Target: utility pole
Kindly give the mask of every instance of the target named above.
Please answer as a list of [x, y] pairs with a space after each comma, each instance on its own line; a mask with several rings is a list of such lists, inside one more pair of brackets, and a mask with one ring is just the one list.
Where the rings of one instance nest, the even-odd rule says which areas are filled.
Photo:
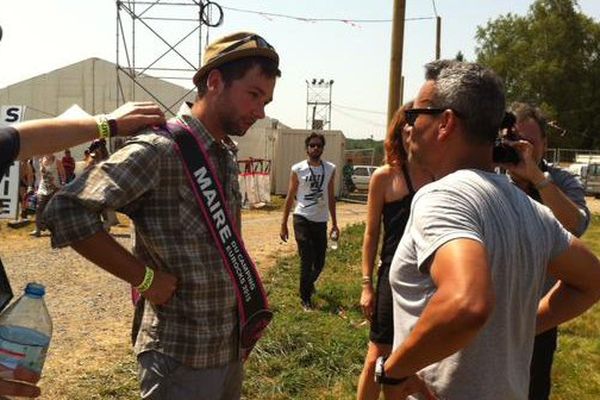
[[394, 4], [392, 29], [391, 52], [389, 82], [387, 122], [389, 124], [395, 112], [399, 107], [402, 101], [401, 85], [402, 69], [404, 25], [405, 21], [405, 11], [406, 5], [405, 0], [394, 0]]
[[437, 15], [436, 20], [436, 60], [440, 60], [441, 40], [441, 17]]

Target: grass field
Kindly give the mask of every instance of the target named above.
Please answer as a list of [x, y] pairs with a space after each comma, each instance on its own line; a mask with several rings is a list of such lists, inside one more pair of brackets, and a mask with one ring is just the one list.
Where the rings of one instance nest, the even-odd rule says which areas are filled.
[[[244, 399], [354, 399], [356, 382], [361, 369], [368, 338], [368, 328], [358, 308], [361, 248], [363, 225], [355, 225], [344, 230], [338, 251], [329, 251], [326, 267], [317, 285], [316, 310], [304, 313], [300, 307], [298, 296], [298, 258], [292, 257], [283, 259], [270, 272], [265, 280], [275, 317], [270, 329], [255, 349], [247, 365], [244, 393]], [[583, 400], [600, 398], [600, 373], [597, 368], [600, 364], [600, 307], [596, 306], [582, 317], [562, 327], [560, 331], [560, 346], [555, 361], [553, 399], [576, 399]], [[89, 371], [72, 385], [71, 399], [137, 399], [134, 356], [132, 355], [109, 371]], [[600, 255], [600, 216], [596, 215], [584, 240]]]
[[260, 342], [248, 365], [244, 390], [245, 397], [249, 399], [344, 399], [351, 398], [355, 390], [355, 382], [361, 370], [368, 337], [367, 329], [358, 306], [358, 300], [360, 295], [359, 272], [361, 253], [360, 247], [364, 225], [353, 225], [343, 232], [338, 250], [328, 252], [326, 266], [317, 285], [317, 293], [314, 300], [316, 308], [313, 312], [305, 312], [301, 309], [298, 293], [298, 279], [299, 262], [297, 257], [286, 258], [271, 272], [266, 284], [269, 289], [269, 296], [276, 316], [269, 332]]
[[[360, 293], [360, 246], [364, 226], [358, 225], [345, 230], [339, 251], [328, 253], [327, 265], [318, 285], [316, 301], [317, 310], [306, 314], [300, 309], [297, 292], [298, 272], [298, 261], [296, 257], [284, 260], [272, 273], [267, 284], [270, 289], [270, 297], [275, 310], [275, 318], [270, 331], [262, 341], [248, 364], [244, 393], [248, 399], [350, 399], [354, 397], [356, 381], [361, 369], [368, 339], [367, 331], [368, 327], [363, 321], [358, 305]], [[553, 399], [569, 399], [590, 400], [600, 398], [600, 306], [596, 305], [593, 309], [560, 329], [560, 343], [555, 362], [554, 375]], [[584, 239], [594, 250], [596, 254], [600, 254], [600, 216], [596, 215]]]
[[[559, 330], [560, 337], [554, 365], [553, 376], [554, 377], [552, 398], [558, 400], [576, 399], [581, 400], [600, 399], [600, 372], [598, 368], [600, 364], [600, 304], [596, 304], [594, 308], [578, 318], [562, 326]], [[596, 255], [600, 255], [600, 215], [596, 214], [592, 220], [591, 225], [583, 239]]]

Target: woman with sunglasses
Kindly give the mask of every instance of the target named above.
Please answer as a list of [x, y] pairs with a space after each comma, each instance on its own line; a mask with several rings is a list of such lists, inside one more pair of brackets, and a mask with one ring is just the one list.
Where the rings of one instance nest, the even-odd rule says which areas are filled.
[[[416, 190], [432, 181], [432, 177], [413, 163], [409, 163], [405, 147], [408, 131], [405, 111], [411, 108], [412, 101], [401, 107], [394, 116], [385, 140], [385, 163], [374, 172], [369, 185], [366, 226], [363, 240], [362, 257], [362, 292], [360, 302], [364, 315], [370, 322], [370, 341], [363, 369], [359, 379], [357, 394], [358, 400], [379, 399], [380, 385], [374, 382], [375, 363], [378, 357], [390, 355], [394, 337], [393, 327], [392, 296], [389, 280], [389, 271], [391, 262], [409, 217], [412, 198]], [[374, 290], [372, 277], [382, 221], [384, 232], [376, 287]]]

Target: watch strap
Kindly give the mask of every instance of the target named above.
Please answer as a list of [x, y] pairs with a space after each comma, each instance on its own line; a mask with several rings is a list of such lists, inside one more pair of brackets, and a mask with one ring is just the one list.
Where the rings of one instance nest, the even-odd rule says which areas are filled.
[[376, 362], [375, 371], [375, 382], [384, 385], [397, 385], [401, 384], [406, 381], [410, 377], [397, 378], [389, 377], [385, 375], [385, 370], [384, 365], [388, 357], [379, 356]]

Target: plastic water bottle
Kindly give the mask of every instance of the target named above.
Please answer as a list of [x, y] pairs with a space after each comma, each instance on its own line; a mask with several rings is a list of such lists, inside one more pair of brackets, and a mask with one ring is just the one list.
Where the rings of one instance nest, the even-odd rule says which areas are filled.
[[20, 366], [41, 375], [41, 373], [52, 333], [52, 322], [44, 301], [45, 287], [36, 283], [28, 283], [23, 295], [3, 312], [0, 316], [0, 367], [8, 368], [13, 370]]
[[338, 248], [339, 243], [338, 242], [339, 239], [338, 232], [334, 230], [330, 236], [330, 241], [329, 246], [331, 250], [337, 250]]

